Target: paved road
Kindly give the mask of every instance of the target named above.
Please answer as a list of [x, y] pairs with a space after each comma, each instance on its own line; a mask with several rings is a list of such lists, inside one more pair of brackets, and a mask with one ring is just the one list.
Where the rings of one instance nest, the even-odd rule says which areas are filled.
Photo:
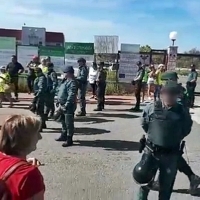
[[[103, 113], [95, 113], [92, 111], [95, 106], [94, 104], [89, 104], [87, 109], [89, 113], [87, 117], [76, 118], [76, 132], [74, 138], [75, 142], [75, 146], [68, 148], [62, 148], [60, 143], [54, 141], [54, 138], [59, 137], [60, 124], [51, 121], [47, 122], [48, 127], [42, 135], [43, 139], [39, 142], [37, 150], [31, 155], [38, 158], [45, 166], [40, 167], [41, 171], [44, 176], [46, 185], [46, 199], [49, 200], [126, 200], [132, 200], [136, 199], [136, 193], [138, 186], [133, 183], [131, 172], [134, 166], [140, 158], [141, 155], [137, 152], [138, 146], [138, 142], [143, 132], [140, 127], [139, 118], [140, 114], [129, 113], [126, 109], [130, 109], [130, 105], [123, 105], [121, 102], [121, 105], [108, 105]], [[199, 161], [200, 163], [200, 157], [199, 153], [200, 149], [199, 140], [200, 142], [199, 126], [195, 121], [191, 135], [187, 139], [187, 147], [190, 164], [196, 173], [200, 175]], [[172, 199], [183, 200], [195, 200], [200, 197], [192, 197], [187, 194], [180, 194], [185, 192], [189, 185], [187, 178], [183, 174], [178, 174], [176, 181], [175, 188], [180, 190], [173, 193]], [[15, 113], [28, 112], [20, 109], [0, 109], [0, 119], [2, 119], [2, 115]], [[17, 106], [26, 108], [28, 104], [27, 101], [21, 101]], [[151, 192], [149, 199], [157, 199], [157, 192]], [[131, 101], [127, 98], [126, 104]]]

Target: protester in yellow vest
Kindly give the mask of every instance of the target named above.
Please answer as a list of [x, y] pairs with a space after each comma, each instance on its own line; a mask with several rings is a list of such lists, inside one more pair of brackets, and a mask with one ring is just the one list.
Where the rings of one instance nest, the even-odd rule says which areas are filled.
[[10, 80], [11, 82], [11, 78], [9, 74], [6, 70], [6, 67], [5, 66], [1, 66], [0, 69], [0, 108], [2, 108], [2, 103], [5, 99], [9, 101], [10, 105], [9, 104], [10, 109], [13, 105], [13, 100], [11, 94], [11, 88], [10, 84], [11, 86]]
[[160, 100], [160, 93], [162, 85], [162, 81], [161, 78], [162, 74], [164, 71], [165, 70], [165, 66], [163, 64], [159, 64], [157, 69], [155, 73], [155, 84], [154, 97], [154, 101], [158, 100], [156, 99]]
[[46, 74], [48, 72], [47, 61], [45, 58], [42, 58], [41, 60], [41, 64], [37, 67], [41, 68], [43, 73]]
[[149, 69], [145, 68], [145, 72], [142, 82], [142, 102], [144, 102], [144, 99], [147, 86], [148, 76]]

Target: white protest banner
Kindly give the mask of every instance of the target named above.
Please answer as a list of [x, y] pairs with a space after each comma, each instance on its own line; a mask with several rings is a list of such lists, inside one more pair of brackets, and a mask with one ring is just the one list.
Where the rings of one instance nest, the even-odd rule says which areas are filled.
[[118, 72], [118, 76], [119, 82], [128, 83], [129, 83], [135, 78], [138, 68], [139, 67], [135, 64], [140, 60], [140, 55], [138, 52], [137, 54], [131, 53], [121, 53], [120, 56], [119, 68]]
[[118, 49], [119, 37], [117, 36], [94, 36], [94, 49], [95, 53], [99, 53], [99, 54], [101, 53], [116, 54], [118, 53]]
[[18, 62], [22, 64], [23, 67], [26, 67], [29, 62], [32, 61], [32, 60], [34, 56], [38, 56], [38, 47], [34, 46], [18, 46], [17, 49], [17, 54]]
[[11, 63], [11, 59], [12, 55], [16, 55], [16, 38], [8, 37], [0, 37], [0, 66], [6, 66], [10, 61]]

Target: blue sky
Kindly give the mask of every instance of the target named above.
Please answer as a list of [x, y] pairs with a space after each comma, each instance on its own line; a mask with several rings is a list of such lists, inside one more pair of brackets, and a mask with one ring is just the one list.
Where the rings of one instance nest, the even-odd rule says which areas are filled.
[[156, 49], [166, 49], [170, 44], [169, 35], [170, 31], [178, 31], [178, 36], [176, 44], [179, 46], [179, 53], [196, 47], [200, 50], [200, 0], [114, 0], [44, 0], [35, 0], [32, 2], [25, 0], [1, 0], [0, 15], [1, 27], [10, 28], [15, 28], [20, 29], [24, 22], [27, 26], [44, 27], [49, 31], [55, 31], [64, 32], [66, 41], [75, 42], [94, 42], [94, 35], [119, 35], [121, 43], [126, 43], [146, 45], [147, 44]]

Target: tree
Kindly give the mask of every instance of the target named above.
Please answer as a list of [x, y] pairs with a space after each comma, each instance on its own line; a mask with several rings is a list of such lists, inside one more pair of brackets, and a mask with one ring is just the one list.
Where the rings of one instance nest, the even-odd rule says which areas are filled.
[[150, 52], [151, 51], [151, 47], [148, 45], [144, 45], [146, 46], [141, 46], [140, 48], [140, 52]]

